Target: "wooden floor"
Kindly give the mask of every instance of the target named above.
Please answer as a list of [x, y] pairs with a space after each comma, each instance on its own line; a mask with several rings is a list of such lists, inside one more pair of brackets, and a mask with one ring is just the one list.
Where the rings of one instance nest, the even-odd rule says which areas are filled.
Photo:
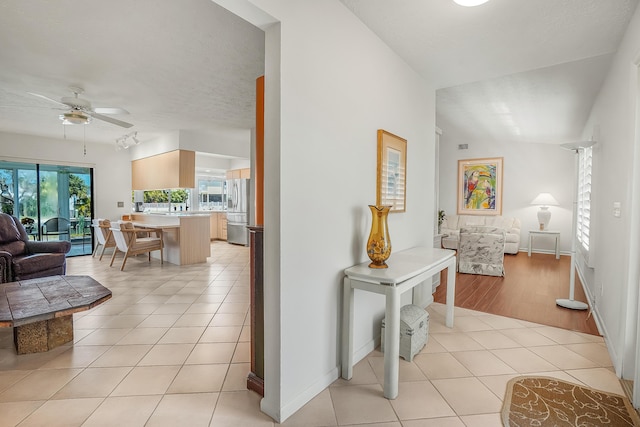
[[[599, 335], [593, 316], [588, 316], [588, 310], [573, 310], [560, 307], [555, 304], [556, 298], [569, 298], [569, 282], [570, 256], [561, 256], [558, 261], [553, 254], [533, 254], [530, 258], [525, 251], [514, 255], [505, 255], [505, 277], [498, 277], [457, 273], [456, 278], [455, 306], [480, 311], [591, 334]], [[437, 287], [434, 297], [436, 302], [446, 303], [446, 270], [441, 276], [441, 285]], [[577, 274], [576, 275], [575, 300], [586, 302], [587, 301]]]

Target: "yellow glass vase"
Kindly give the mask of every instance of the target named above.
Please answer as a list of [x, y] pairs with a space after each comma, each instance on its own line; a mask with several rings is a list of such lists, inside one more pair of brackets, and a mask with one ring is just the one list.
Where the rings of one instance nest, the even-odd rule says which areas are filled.
[[392, 247], [389, 236], [387, 222], [388, 213], [390, 212], [391, 206], [383, 206], [369, 205], [372, 215], [372, 221], [370, 234], [367, 243], [367, 254], [372, 261], [369, 265], [370, 268], [378, 268], [376, 269], [389, 268], [385, 261], [390, 257]]

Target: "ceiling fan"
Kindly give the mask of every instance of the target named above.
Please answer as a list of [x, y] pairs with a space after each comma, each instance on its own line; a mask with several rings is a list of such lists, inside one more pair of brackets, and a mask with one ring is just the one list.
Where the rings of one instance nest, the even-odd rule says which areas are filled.
[[126, 128], [131, 128], [133, 124], [107, 116], [105, 114], [130, 114], [127, 110], [121, 108], [111, 107], [99, 107], [93, 108], [88, 100], [78, 97], [85, 91], [81, 88], [77, 87], [71, 87], [69, 88], [74, 95], [73, 97], [63, 97], [58, 101], [40, 94], [29, 92], [32, 95], [54, 103], [61, 107], [64, 107], [65, 112], [59, 116], [64, 124], [89, 124], [93, 118]]

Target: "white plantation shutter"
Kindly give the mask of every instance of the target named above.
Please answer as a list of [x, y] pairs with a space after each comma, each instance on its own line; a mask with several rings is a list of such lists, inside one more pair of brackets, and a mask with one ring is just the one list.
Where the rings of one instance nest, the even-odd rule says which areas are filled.
[[591, 210], [590, 212], [591, 196], [592, 164], [592, 148], [588, 148], [579, 151], [578, 189], [577, 202], [577, 223], [576, 236], [577, 240], [582, 246], [582, 250], [588, 253], [590, 240], [590, 224]]

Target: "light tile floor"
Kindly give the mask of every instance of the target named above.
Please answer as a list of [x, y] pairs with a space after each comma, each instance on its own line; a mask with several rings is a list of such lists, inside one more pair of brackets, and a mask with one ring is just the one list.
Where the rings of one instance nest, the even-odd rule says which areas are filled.
[[[239, 426], [274, 426], [273, 420], [259, 411], [259, 395], [246, 390], [246, 377], [250, 367], [249, 294], [249, 249], [215, 241], [208, 264], [180, 267], [153, 261], [150, 265], [143, 256], [129, 260], [124, 272], [108, 267], [108, 258], [77, 257], [68, 259], [68, 275], [91, 275], [113, 291], [113, 298], [103, 305], [74, 316], [75, 343], [41, 354], [15, 356], [10, 329], [0, 329], [0, 426]], [[429, 343], [411, 363], [400, 360], [399, 398], [391, 401], [382, 397], [383, 356], [377, 349], [354, 367], [354, 378], [349, 381], [339, 379], [282, 424], [289, 426], [347, 426], [408, 427], [501, 426], [499, 414], [507, 380], [520, 374], [536, 374], [552, 376], [612, 392], [623, 394], [602, 338], [463, 309], [456, 309], [456, 325], [452, 330], [444, 326], [444, 305], [430, 305]]]

